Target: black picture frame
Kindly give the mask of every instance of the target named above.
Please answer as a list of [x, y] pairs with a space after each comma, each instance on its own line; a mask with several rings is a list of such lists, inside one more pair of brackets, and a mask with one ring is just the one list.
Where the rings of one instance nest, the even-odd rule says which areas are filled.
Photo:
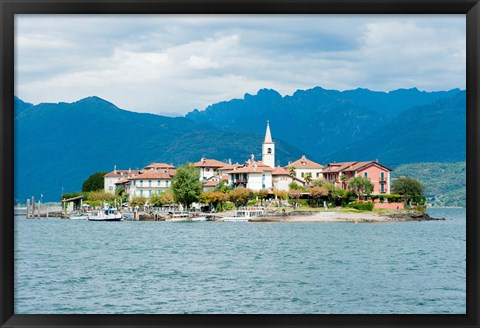
[[[78, 1], [52, 0], [26, 1], [22, 0], [0, 0], [1, 34], [1, 65], [0, 69], [1, 83], [0, 93], [1, 105], [0, 132], [2, 156], [0, 182], [1, 231], [0, 244], [1, 263], [0, 276], [0, 327], [131, 327], [208, 326], [222, 327], [245, 326], [282, 326], [349, 327], [353, 326], [418, 327], [479, 327], [479, 248], [479, 179], [478, 168], [480, 164], [479, 138], [480, 120], [479, 112], [480, 78], [479, 54], [480, 50], [480, 5], [477, 0], [397, 0], [393, 1], [381, 0], [278, 0], [274, 1], [264, 0], [178, 0], [116, 0], [82, 0]], [[24, 315], [14, 314], [14, 208], [14, 162], [13, 158], [14, 142], [13, 126], [14, 122], [13, 98], [14, 92], [14, 14], [140, 14], [144, 13], [173, 14], [323, 14], [466, 14], [467, 32], [467, 131], [467, 253], [467, 307], [465, 315], [181, 315]]]

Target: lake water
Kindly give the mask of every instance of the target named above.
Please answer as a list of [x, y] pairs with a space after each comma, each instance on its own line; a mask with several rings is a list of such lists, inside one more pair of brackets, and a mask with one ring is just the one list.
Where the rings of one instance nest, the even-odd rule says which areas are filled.
[[15, 217], [15, 313], [94, 313], [98, 314], [115, 313], [337, 313], [359, 314], [364, 313], [466, 313], [466, 210], [451, 209], [429, 209], [430, 216], [447, 217], [446, 221], [380, 223], [235, 223], [211, 222], [179, 223], [169, 222], [97, 222], [54, 219], [27, 220], [23, 217]]

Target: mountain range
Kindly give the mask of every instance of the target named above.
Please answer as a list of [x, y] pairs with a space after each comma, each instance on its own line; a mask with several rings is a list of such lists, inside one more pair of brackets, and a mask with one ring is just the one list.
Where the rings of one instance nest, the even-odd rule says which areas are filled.
[[[58, 201], [62, 189], [67, 192], [80, 190], [83, 182], [89, 175], [99, 171], [112, 171], [114, 164], [120, 169], [137, 169], [156, 161], [176, 164], [199, 161], [202, 156], [241, 163], [253, 154], [259, 158], [267, 120], [270, 120], [272, 135], [276, 144], [276, 165], [285, 165], [303, 155], [322, 164], [332, 161], [376, 159], [390, 166], [419, 162], [465, 162], [465, 92], [457, 89], [437, 92], [423, 92], [416, 89], [404, 89], [388, 92], [377, 92], [361, 89], [340, 92], [317, 87], [309, 90], [299, 90], [291, 96], [282, 96], [274, 90], [262, 89], [255, 95], [246, 94], [243, 99], [234, 99], [209, 106], [206, 110], [193, 110], [184, 117], [170, 117], [141, 113], [120, 109], [108, 101], [95, 97], [89, 97], [73, 103], [45, 103], [34, 105], [15, 98], [15, 198], [22, 202], [32, 195], [44, 194], [44, 201]], [[159, 111], [168, 112], [162, 105]]]

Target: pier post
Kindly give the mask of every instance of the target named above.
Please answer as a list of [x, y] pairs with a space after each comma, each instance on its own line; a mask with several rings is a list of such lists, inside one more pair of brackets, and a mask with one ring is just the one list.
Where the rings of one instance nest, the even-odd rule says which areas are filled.
[[35, 212], [36, 208], [35, 199], [33, 195], [31, 200], [32, 204], [32, 218], [36, 217], [35, 216]]
[[49, 208], [50, 207], [46, 206], [46, 218], [49, 218]]
[[26, 204], [26, 218], [29, 219], [30, 217], [30, 199], [27, 199]]

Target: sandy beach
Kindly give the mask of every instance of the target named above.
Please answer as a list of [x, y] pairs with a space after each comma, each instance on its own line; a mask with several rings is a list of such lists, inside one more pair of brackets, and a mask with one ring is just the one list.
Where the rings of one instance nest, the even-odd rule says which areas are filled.
[[350, 222], [354, 223], [369, 222], [387, 222], [410, 221], [442, 220], [446, 218], [431, 218], [428, 214], [412, 211], [404, 211], [396, 213], [386, 214], [379, 214], [374, 212], [368, 213], [363, 212], [361, 213], [347, 212], [333, 211], [315, 212], [292, 212], [287, 215], [257, 218], [250, 221], [253, 222]]

